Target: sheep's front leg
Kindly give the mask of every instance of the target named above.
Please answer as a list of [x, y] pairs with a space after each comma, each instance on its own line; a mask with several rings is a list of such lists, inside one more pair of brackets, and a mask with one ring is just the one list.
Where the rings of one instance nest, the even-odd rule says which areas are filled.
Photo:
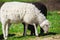
[[35, 24], [33, 24], [35, 29], [35, 35], [38, 36], [37, 29]]
[[7, 39], [8, 33], [8, 24], [2, 24], [2, 28], [4, 39]]
[[27, 30], [28, 24], [25, 24], [24, 35], [25, 37], [27, 33]]

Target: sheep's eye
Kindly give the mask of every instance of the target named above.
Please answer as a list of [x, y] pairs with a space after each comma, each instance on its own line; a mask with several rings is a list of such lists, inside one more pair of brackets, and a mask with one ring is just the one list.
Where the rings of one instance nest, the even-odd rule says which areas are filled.
[[48, 25], [45, 26], [48, 27]]

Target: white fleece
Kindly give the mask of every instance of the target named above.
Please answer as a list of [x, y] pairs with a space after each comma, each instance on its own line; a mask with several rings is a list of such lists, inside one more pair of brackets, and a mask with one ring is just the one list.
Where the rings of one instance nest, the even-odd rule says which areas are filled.
[[[1, 17], [2, 29], [3, 30], [4, 38], [7, 39], [7, 36], [8, 36], [8, 25], [9, 23], [20, 23], [20, 22], [25, 22], [26, 24], [30, 24], [33, 25], [33, 24], [37, 24], [38, 23], [40, 25], [44, 20], [48, 20], [45, 17], [42, 13], [40, 13], [40, 10], [38, 10], [38, 8], [35, 7], [33, 4], [30, 3], [24, 3], [24, 2], [6, 2], [2, 5], [2, 7], [1, 7], [1, 14], [0, 17]], [[37, 35], [37, 31], [36, 31], [36, 35]], [[35, 27], [35, 30], [36, 30], [36, 27]], [[4, 27], [6, 28], [4, 29]], [[46, 24], [47, 25], [47, 24]], [[35, 25], [34, 25], [35, 26]], [[6, 26], [6, 27], [5, 27]]]

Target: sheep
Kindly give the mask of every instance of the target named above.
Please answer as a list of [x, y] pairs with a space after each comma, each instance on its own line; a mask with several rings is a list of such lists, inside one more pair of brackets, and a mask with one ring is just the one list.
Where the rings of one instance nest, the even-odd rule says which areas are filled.
[[[45, 27], [49, 27], [49, 22], [41, 12], [40, 14], [40, 10], [37, 9], [34, 5], [30, 3], [18, 2], [7, 2], [3, 4], [0, 10], [1, 11], [0, 14], [1, 12], [0, 19], [1, 17], [2, 29], [3, 33], [4, 37], [3, 35], [4, 39], [7, 39], [8, 35], [8, 27], [10, 26], [10, 22], [11, 24], [14, 23], [23, 23], [24, 21], [25, 25], [25, 31], [26, 29], [27, 31], [27, 28], [28, 24], [33, 25], [34, 25], [35, 31], [36, 36], [38, 36], [37, 29], [36, 28], [36, 24], [37, 24], [41, 25], [39, 26], [43, 28], [46, 33], [48, 29], [49, 28], [45, 29], [47, 28]], [[25, 32], [25, 36], [26, 34], [26, 30]], [[27, 15], [28, 15], [28, 16], [27, 17]]]
[[[32, 4], [36, 6], [40, 11], [41, 9], [41, 11], [47, 19], [47, 9], [45, 5], [43, 3], [39, 2], [33, 2]], [[29, 24], [28, 27], [29, 30], [31, 30], [31, 35], [35, 35], [35, 33], [34, 26]], [[40, 30], [41, 32], [39, 33], [43, 34], [44, 32], [44, 31], [41, 27]], [[6, 2], [0, 2], [0, 8], [4, 3]], [[25, 32], [25, 24], [23, 22], [24, 28], [24, 32]], [[25, 33], [23, 33], [24, 36]]]
[[[32, 4], [36, 6], [41, 12], [41, 14], [42, 12], [47, 19], [47, 9], [45, 5], [43, 3], [39, 2], [33, 2]], [[31, 34], [29, 35], [35, 35], [35, 33], [34, 26], [29, 24], [28, 27], [29, 30], [31, 30]], [[40, 31], [42, 32], [40, 32], [43, 36], [44, 31], [40, 26]], [[25, 24], [23, 22], [24, 28], [24, 32], [25, 32]], [[24, 36], [25, 33], [23, 33]]]

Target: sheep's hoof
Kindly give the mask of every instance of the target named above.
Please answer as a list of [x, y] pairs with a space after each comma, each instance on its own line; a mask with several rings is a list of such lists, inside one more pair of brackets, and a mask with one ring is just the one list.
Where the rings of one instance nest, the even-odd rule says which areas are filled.
[[35, 36], [38, 37], [38, 34]]
[[23, 34], [23, 36], [26, 36], [26, 34]]
[[7, 37], [5, 37], [4, 40], [7, 40]]
[[7, 40], [7, 36], [4, 36], [4, 40]]

